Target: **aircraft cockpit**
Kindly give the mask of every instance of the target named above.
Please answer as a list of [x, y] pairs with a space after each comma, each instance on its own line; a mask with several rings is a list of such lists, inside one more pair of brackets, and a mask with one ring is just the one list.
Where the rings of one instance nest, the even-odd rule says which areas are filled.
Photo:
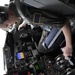
[[[75, 1], [73, 0], [9, 0], [7, 4], [6, 2], [2, 7], [0, 4], [0, 34], [1, 32], [0, 38], [1, 46], [0, 44], [1, 53], [0, 60], [2, 61], [1, 64], [2, 65], [3, 65], [1, 69], [2, 73], [0, 75], [74, 75], [75, 73], [75, 50], [74, 52], [75, 46], [75, 9]], [[63, 21], [67, 20], [65, 19], [67, 18], [69, 22], [72, 35], [72, 40], [73, 52], [71, 57], [67, 57], [69, 58], [66, 60], [61, 49], [63, 47], [66, 45], [65, 38], [63, 33], [61, 29], [61, 28], [63, 25]], [[16, 22], [8, 26], [2, 28], [2, 24], [6, 21], [8, 20], [9, 16], [7, 12], [8, 11], [7, 9], [11, 3], [14, 4], [15, 4], [16, 8], [15, 8], [19, 17]], [[24, 22], [26, 22], [26, 26], [21, 28], [19, 31], [18, 27]]]

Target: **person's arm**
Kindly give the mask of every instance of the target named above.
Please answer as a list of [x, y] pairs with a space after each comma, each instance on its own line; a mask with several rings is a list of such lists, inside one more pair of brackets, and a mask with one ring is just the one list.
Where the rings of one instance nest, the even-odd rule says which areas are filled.
[[26, 26], [26, 22], [24, 21], [19, 25], [18, 30], [19, 30], [24, 27]]
[[68, 56], [72, 56], [72, 38], [71, 33], [71, 29], [69, 21], [66, 21], [65, 25], [62, 27], [62, 30], [65, 37], [66, 45], [65, 47], [61, 48], [63, 52], [63, 54], [65, 57], [66, 60]]

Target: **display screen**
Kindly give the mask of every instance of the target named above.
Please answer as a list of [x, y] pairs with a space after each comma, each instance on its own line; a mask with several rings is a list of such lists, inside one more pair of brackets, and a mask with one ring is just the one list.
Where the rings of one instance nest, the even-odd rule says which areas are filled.
[[39, 13], [35, 13], [34, 16], [34, 23], [39, 23], [40, 21], [40, 19], [41, 15]]
[[23, 52], [20, 52], [16, 54], [18, 60], [19, 59], [24, 59], [25, 57]]

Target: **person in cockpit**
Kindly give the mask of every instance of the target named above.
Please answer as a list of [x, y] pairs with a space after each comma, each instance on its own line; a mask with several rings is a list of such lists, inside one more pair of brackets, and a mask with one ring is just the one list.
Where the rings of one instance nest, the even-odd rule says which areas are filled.
[[[62, 51], [64, 56], [65, 56], [66, 59], [68, 56], [72, 56], [72, 43], [71, 30], [70, 24], [68, 20], [66, 20], [66, 22], [65, 20], [61, 29], [65, 37], [66, 44], [65, 47], [61, 48]], [[17, 10], [16, 7], [14, 3], [9, 4], [9, 6], [10, 7], [6, 8], [6, 12], [8, 15], [7, 19], [5, 19], [7, 20], [2, 23], [0, 23], [0, 28], [6, 28], [12, 25], [14, 25], [12, 24], [18, 21], [19, 18], [20, 20], [20, 17], [18, 13], [17, 14]], [[27, 22], [25, 20], [19, 25], [18, 30], [20, 30], [23, 26], [24, 28], [27, 24]]]

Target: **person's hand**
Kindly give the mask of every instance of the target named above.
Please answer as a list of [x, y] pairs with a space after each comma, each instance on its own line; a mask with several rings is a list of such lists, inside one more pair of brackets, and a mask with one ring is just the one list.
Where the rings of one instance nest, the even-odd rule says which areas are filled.
[[22, 24], [19, 25], [18, 30], [20, 30], [26, 26], [26, 22], [24, 21], [23, 20]]
[[66, 59], [68, 59], [66, 58], [70, 56], [71, 58], [72, 55], [72, 47], [64, 46], [66, 47], [61, 48], [62, 51], [65, 58]]

